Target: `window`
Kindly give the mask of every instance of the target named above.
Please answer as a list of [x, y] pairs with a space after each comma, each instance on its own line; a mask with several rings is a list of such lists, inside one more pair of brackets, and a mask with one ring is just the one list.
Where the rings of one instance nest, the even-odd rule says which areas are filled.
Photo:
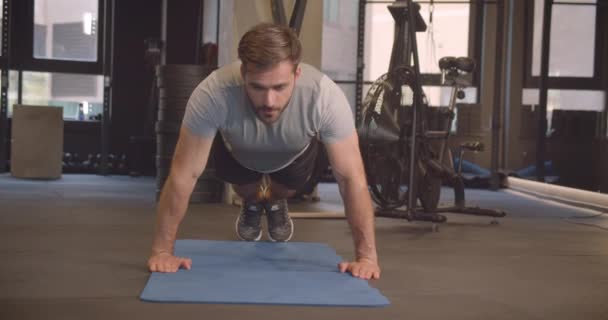
[[9, 83], [13, 85], [9, 85], [8, 94], [8, 110], [7, 110], [9, 115], [12, 114], [13, 105], [17, 103], [18, 99], [18, 72], [10, 69], [9, 74]]
[[[12, 2], [13, 21], [30, 21], [22, 23], [13, 23], [13, 34], [23, 35], [11, 48], [11, 67], [17, 70], [11, 70], [9, 77], [8, 114], [11, 115], [14, 104], [43, 105], [62, 107], [65, 119], [78, 120], [86, 120], [101, 113], [103, 101], [103, 84], [101, 54], [103, 34], [103, 24], [98, 21], [103, 15], [103, 0], [25, 0]], [[21, 82], [18, 78], [21, 71]]]
[[[436, 107], [445, 107], [449, 106], [450, 99], [452, 90], [452, 87], [442, 86], [423, 86], [423, 90], [427, 98], [429, 106]], [[464, 99], [458, 99], [456, 103], [465, 104], [473, 104], [477, 102], [477, 88], [473, 87], [468, 87], [463, 90], [465, 94]]]
[[[571, 110], [604, 111], [605, 101], [605, 95], [603, 91], [587, 90], [552, 90], [548, 90], [547, 99], [547, 108], [548, 112], [555, 109]], [[539, 89], [523, 89], [522, 104], [527, 105], [539, 105]]]
[[[23, 91], [22, 104], [33, 105], [54, 106], [63, 108], [64, 119], [77, 120], [90, 120], [95, 116], [102, 113], [103, 93], [103, 76], [75, 74], [55, 73], [27, 72], [23, 72]], [[79, 104], [84, 105], [81, 111]]]
[[[445, 4], [438, 0], [432, 7], [427, 3], [421, 4], [420, 12], [427, 26], [426, 32], [417, 32], [418, 53], [420, 62], [420, 71], [424, 74], [439, 74], [438, 61], [442, 56], [469, 56], [469, 20], [471, 4], [465, 1], [455, 4], [455, 0]], [[387, 3], [376, 3], [372, 2], [367, 3], [366, 10], [365, 47], [365, 65], [364, 80], [373, 81], [388, 71], [390, 59], [394, 39], [394, 20], [387, 7]], [[431, 10], [433, 14], [433, 22], [430, 23]]]
[[[355, 81], [356, 77], [357, 66], [356, 62], [357, 58], [357, 34], [358, 30], [356, 26], [357, 20], [355, 16], [348, 15], [339, 20], [327, 20], [323, 22], [322, 37], [322, 49], [321, 70], [334, 80], [345, 81]], [[325, 0], [325, 9], [343, 12], [358, 12], [357, 2], [347, 0]], [[349, 20], [348, 18], [353, 18], [354, 22]], [[334, 4], [337, 7], [333, 8]]]
[[[553, 126], [553, 115], [555, 110], [584, 111], [592, 111], [600, 113], [605, 110], [606, 97], [604, 91], [590, 90], [562, 90], [550, 89], [547, 93], [547, 134], [551, 133]], [[522, 91], [522, 104], [525, 106], [530, 106], [533, 112], [539, 103], [539, 90], [527, 88]]]
[[[547, 113], [548, 130], [550, 131], [554, 110], [585, 111], [605, 112], [606, 98], [601, 86], [601, 78], [605, 75], [599, 67], [602, 48], [604, 44], [599, 22], [597, 18], [597, 0], [556, 0], [552, 7], [551, 28], [550, 32]], [[522, 93], [522, 104], [534, 107], [539, 104], [539, 93], [537, 89], [540, 72], [542, 32], [544, 0], [536, 0], [526, 3], [528, 16], [527, 25], [528, 34], [533, 34], [527, 40], [526, 59], [526, 87]]]
[[33, 41], [34, 57], [40, 59], [50, 59], [84, 61], [97, 61], [97, 54], [98, 34], [97, 30], [98, 10], [98, 0], [35, 0], [34, 11], [34, 37]]
[[[603, 70], [599, 68], [602, 49], [604, 44], [603, 33], [599, 32], [600, 22], [597, 18], [598, 13], [596, 0], [578, 0], [568, 1], [556, 0], [552, 7], [549, 53], [549, 72], [548, 87], [559, 89], [601, 89], [601, 79]], [[544, 0], [535, 0], [526, 2], [527, 22], [526, 31], [526, 64], [525, 79], [526, 87], [538, 87], [541, 60], [542, 28], [544, 17]]]
[[346, 96], [353, 111], [356, 106], [356, 82], [357, 62], [358, 2], [350, 0], [323, 0], [324, 19], [322, 29], [322, 45], [321, 70], [333, 80], [336, 81]]
[[[422, 78], [423, 90], [430, 107], [448, 107], [451, 94], [451, 87], [442, 86], [442, 79], [438, 65], [439, 58], [446, 56], [475, 56], [474, 51], [475, 45], [469, 41], [477, 41], [476, 37], [482, 35], [477, 33], [470, 35], [471, 22], [476, 23], [471, 11], [475, 7], [468, 1], [447, 1], [436, 0], [432, 5], [428, 2], [420, 2], [420, 13], [427, 26], [427, 30], [423, 32], [417, 32], [416, 37], [420, 67], [420, 72], [427, 77]], [[362, 99], [364, 99], [370, 87], [369, 83], [373, 82], [388, 71], [394, 39], [395, 20], [388, 9], [390, 2], [382, 1], [368, 1], [366, 5], [365, 39], [364, 62], [365, 66], [363, 78], [366, 83], [362, 89]], [[471, 87], [464, 90], [466, 99], [456, 101], [461, 104], [476, 104], [478, 96], [477, 88]], [[456, 129], [456, 121], [453, 121], [452, 132]]]
[[15, 69], [45, 72], [73, 73], [92, 74], [103, 74], [102, 60], [103, 54], [104, 27], [103, 23], [105, 0], [24, 0], [13, 2], [14, 21], [25, 21], [21, 23], [13, 23], [15, 29], [13, 33], [21, 35], [20, 39], [11, 47], [11, 64]]
[[[596, 5], [561, 5], [557, 3], [553, 5], [552, 12], [549, 65], [549, 76], [562, 77], [594, 77], [596, 16]], [[534, 22], [531, 72], [533, 76], [540, 76], [540, 63], [542, 36], [543, 14], [544, 0], [534, 0]], [[589, 3], [589, 0], [579, 0], [574, 2]], [[569, 23], [560, 23], [567, 20]]]

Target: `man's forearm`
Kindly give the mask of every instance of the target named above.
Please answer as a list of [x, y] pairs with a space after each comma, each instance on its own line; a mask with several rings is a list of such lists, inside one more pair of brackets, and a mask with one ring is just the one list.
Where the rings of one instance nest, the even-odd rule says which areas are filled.
[[178, 228], [180, 223], [184, 216], [188, 206], [188, 201], [196, 180], [192, 181], [182, 181], [170, 176], [166, 181], [165, 185], [162, 192], [157, 211], [155, 231], [152, 249], [152, 254], [164, 253], [173, 253], [174, 245]]
[[377, 263], [377, 256], [375, 240], [374, 221], [374, 214], [368, 189], [364, 179], [356, 179], [352, 178], [339, 181], [339, 186], [345, 207], [345, 212], [352, 232], [355, 245], [356, 255], [356, 259], [368, 259]]

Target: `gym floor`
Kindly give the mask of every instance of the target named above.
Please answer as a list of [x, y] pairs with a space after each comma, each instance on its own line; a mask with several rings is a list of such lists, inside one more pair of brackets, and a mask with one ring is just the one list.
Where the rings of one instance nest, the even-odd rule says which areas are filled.
[[[499, 191], [467, 190], [468, 204], [504, 210], [509, 214], [496, 225], [490, 224], [491, 218], [447, 214], [449, 220], [433, 233], [430, 224], [377, 217], [377, 242], [383, 278], [372, 282], [392, 303], [387, 308], [354, 308], [189, 304], [165, 304], [141, 302], [138, 297], [149, 275], [145, 266], [151, 243], [155, 208], [155, 180], [151, 178], [105, 177], [90, 175], [66, 175], [58, 181], [17, 180], [5, 174], [0, 177], [0, 319], [261, 319], [519, 319], [608, 319], [608, 235], [604, 217], [596, 212], [549, 202], [503, 189]], [[234, 222], [239, 208], [221, 204], [191, 205], [180, 230], [179, 238], [234, 240]], [[296, 219], [294, 241], [324, 242], [332, 245], [343, 258], [352, 258], [352, 241], [346, 221], [342, 219]], [[341, 204], [335, 184], [320, 185], [321, 203], [293, 205], [292, 211], [323, 210], [323, 206], [340, 209]], [[441, 201], [450, 201], [450, 189], [445, 189]]]

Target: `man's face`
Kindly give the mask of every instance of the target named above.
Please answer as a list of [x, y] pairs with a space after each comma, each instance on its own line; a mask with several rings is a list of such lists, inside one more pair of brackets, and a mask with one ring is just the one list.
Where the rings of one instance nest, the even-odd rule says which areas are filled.
[[298, 66], [294, 73], [294, 66], [292, 62], [288, 61], [284, 61], [272, 67], [262, 69], [252, 65], [242, 66], [241, 73], [244, 80], [247, 94], [253, 105], [254, 111], [259, 119], [265, 123], [270, 124], [277, 121], [289, 102], [295, 85], [295, 80], [298, 78], [301, 70]]

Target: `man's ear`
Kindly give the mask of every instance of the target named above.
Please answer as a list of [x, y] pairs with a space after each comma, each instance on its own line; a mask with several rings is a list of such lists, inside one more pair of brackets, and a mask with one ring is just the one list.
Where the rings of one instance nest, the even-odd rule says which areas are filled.
[[240, 72], [243, 79], [245, 79], [246, 69], [245, 63], [242, 63], [240, 67]]
[[295, 79], [297, 79], [301, 74], [301, 68], [299, 64], [296, 68], [295, 72], [294, 73]]

